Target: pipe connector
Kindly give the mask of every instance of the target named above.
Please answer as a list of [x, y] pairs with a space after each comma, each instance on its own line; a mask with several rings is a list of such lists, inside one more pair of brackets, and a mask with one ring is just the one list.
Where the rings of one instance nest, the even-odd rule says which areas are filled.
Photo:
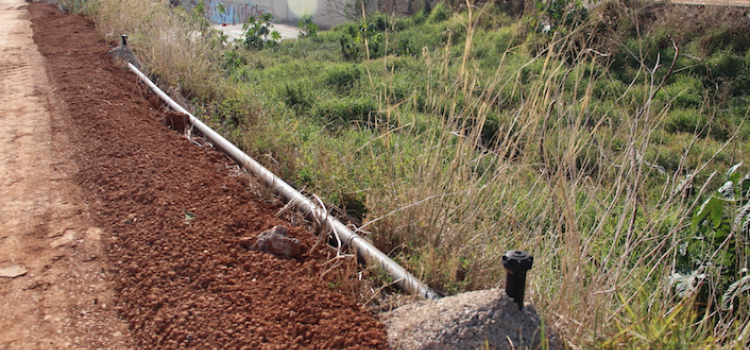
[[532, 268], [533, 262], [533, 257], [523, 251], [517, 250], [510, 250], [505, 253], [502, 258], [503, 266], [507, 271], [505, 288], [507, 295], [513, 299], [518, 305], [521, 310], [523, 307], [527, 272]]

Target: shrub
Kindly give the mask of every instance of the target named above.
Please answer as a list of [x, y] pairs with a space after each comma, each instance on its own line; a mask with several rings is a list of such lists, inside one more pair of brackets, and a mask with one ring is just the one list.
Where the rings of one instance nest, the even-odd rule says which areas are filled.
[[285, 84], [281, 96], [285, 104], [289, 107], [301, 112], [310, 108], [314, 104], [315, 98], [312, 87], [306, 79], [305, 81], [293, 83], [291, 82]]
[[704, 115], [700, 111], [693, 109], [676, 109], [669, 112], [664, 122], [665, 128], [668, 131], [673, 133], [682, 132], [705, 136], [704, 129], [706, 125], [707, 121]]
[[708, 58], [706, 62], [709, 78], [715, 81], [720, 80], [727, 81], [733, 78], [737, 73], [740, 70], [745, 66], [744, 58], [727, 51], [723, 51], [715, 54]]
[[236, 50], [224, 51], [221, 56], [222, 60], [221, 64], [221, 68], [226, 70], [231, 71], [243, 66], [247, 65], [248, 63], [247, 57], [242, 54]]
[[370, 98], [334, 98], [322, 101], [315, 105], [311, 114], [327, 125], [331, 126], [346, 127], [352, 125], [369, 125], [375, 122], [373, 114], [377, 109], [375, 104]]
[[446, 3], [441, 1], [431, 10], [429, 15], [427, 19], [427, 23], [432, 23], [432, 24], [445, 21], [451, 17], [454, 11]]
[[353, 86], [358, 81], [362, 74], [362, 72], [357, 65], [344, 63], [346, 64], [339, 64], [330, 66], [325, 72], [324, 76], [324, 80], [327, 85], [340, 89], [342, 91]]
[[428, 6], [423, 6], [418, 12], [410, 16], [400, 18], [396, 19], [395, 26], [394, 26], [396, 31], [401, 31], [413, 27], [418, 26], [425, 22], [428, 18], [429, 10]]
[[741, 28], [736, 28], [725, 25], [721, 27], [714, 29], [699, 39], [701, 52], [704, 56], [708, 56], [720, 50], [728, 50], [732, 52], [745, 52], [750, 46], [750, 33], [745, 32], [750, 28], [746, 27], [744, 32]]
[[273, 19], [273, 15], [269, 13], [264, 13], [258, 17], [254, 16], [250, 16], [245, 24], [243, 24], [243, 35], [245, 38], [243, 42], [244, 46], [248, 49], [262, 50], [264, 47], [276, 45], [281, 38], [280, 34], [276, 31], [272, 30], [273, 26], [271, 22]]
[[663, 98], [668, 102], [672, 104], [673, 108], [699, 108], [703, 101], [703, 96], [701, 96], [702, 87], [700, 78], [688, 75], [682, 75], [678, 77], [674, 83], [666, 85], [657, 97]]
[[319, 26], [313, 22], [313, 16], [308, 14], [304, 14], [299, 20], [297, 24], [302, 30], [299, 34], [299, 38], [311, 37], [316, 36], [319, 30]]
[[[743, 175], [738, 171], [741, 163], [730, 168], [726, 175], [726, 182], [713, 193], [694, 212], [691, 219], [690, 237], [683, 242], [679, 249], [679, 257], [683, 273], [673, 273], [670, 278], [677, 294], [681, 297], [691, 296], [695, 293], [709, 294], [717, 297], [721, 295], [719, 304], [712, 305], [723, 311], [732, 311], [747, 315], [749, 311], [746, 306], [750, 289], [750, 279], [747, 272], [750, 254], [750, 250], [746, 240], [750, 233], [750, 174]], [[739, 306], [734, 303], [738, 300], [744, 300]], [[715, 283], [708, 283], [711, 278]], [[706, 300], [705, 297], [698, 300]]]

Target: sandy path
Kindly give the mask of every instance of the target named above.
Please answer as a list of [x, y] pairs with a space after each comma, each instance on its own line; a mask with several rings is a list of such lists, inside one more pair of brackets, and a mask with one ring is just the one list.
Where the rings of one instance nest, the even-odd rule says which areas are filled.
[[[0, 0], [0, 269], [14, 268], [26, 274], [16, 277], [0, 277], [0, 349], [129, 348], [129, 337], [125, 323], [119, 320], [113, 307], [113, 294], [104, 277], [99, 238], [101, 230], [91, 225], [77, 186], [70, 180], [71, 165], [64, 152], [66, 139], [57, 133], [53, 133], [55, 116], [66, 111], [60, 110], [50, 111], [51, 90], [45, 71], [44, 60], [33, 43], [29, 17], [23, 0]], [[15, 275], [14, 271], [4, 270], [6, 275]]]

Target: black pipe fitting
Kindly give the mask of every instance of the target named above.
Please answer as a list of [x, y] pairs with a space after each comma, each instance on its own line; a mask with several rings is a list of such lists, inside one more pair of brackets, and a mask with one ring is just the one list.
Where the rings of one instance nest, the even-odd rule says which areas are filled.
[[505, 253], [502, 258], [503, 266], [507, 271], [505, 288], [507, 295], [513, 299], [518, 305], [520, 310], [523, 308], [527, 272], [532, 268], [533, 262], [533, 257], [527, 254], [526, 252], [518, 250], [510, 250]]

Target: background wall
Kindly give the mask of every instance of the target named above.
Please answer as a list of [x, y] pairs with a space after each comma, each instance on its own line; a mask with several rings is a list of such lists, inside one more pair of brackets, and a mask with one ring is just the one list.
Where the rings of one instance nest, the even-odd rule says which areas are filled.
[[[209, 0], [205, 2], [208, 12], [210, 22], [217, 24], [223, 23], [232, 24], [240, 24], [245, 22], [248, 17], [266, 13], [272, 13], [278, 22], [290, 22], [295, 23], [305, 14], [312, 15], [315, 23], [324, 28], [328, 28], [332, 26], [347, 21], [344, 17], [338, 14], [334, 4], [343, 4], [343, 1], [317, 0]], [[222, 14], [220, 10], [222, 6], [224, 10]]]

